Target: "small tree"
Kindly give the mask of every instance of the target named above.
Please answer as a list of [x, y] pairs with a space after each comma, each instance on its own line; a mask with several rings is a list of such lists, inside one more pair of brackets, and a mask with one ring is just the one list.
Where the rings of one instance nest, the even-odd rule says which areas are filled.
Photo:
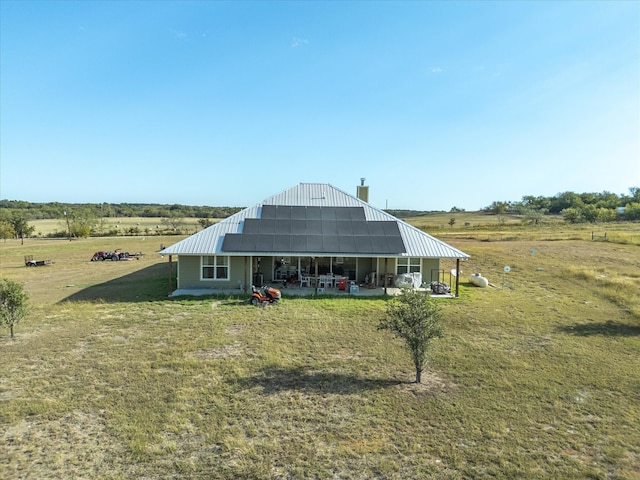
[[10, 221], [12, 227], [15, 233], [21, 240], [21, 244], [24, 244], [24, 238], [32, 235], [35, 230], [35, 227], [28, 224], [26, 217], [16, 212]]
[[68, 234], [73, 237], [78, 238], [88, 238], [91, 234], [92, 228], [96, 221], [96, 216], [90, 208], [84, 208], [69, 212], [69, 217], [66, 219], [71, 221], [68, 224]]
[[199, 218], [197, 222], [202, 228], [203, 229], [207, 228], [215, 223], [210, 219], [208, 218]]
[[581, 210], [574, 208], [567, 208], [562, 210], [562, 214], [565, 220], [566, 221], [573, 224], [583, 222], [584, 220], [581, 213]]
[[640, 203], [627, 203], [625, 209], [624, 214], [624, 218], [628, 220], [640, 220]]
[[522, 217], [522, 221], [524, 224], [535, 225], [539, 225], [542, 221], [545, 211], [543, 210], [538, 210], [527, 206], [523, 206], [520, 210]]
[[9, 221], [4, 219], [0, 219], [0, 236], [6, 243], [6, 239], [14, 237], [16, 235], [12, 225]]
[[23, 289], [22, 285], [9, 279], [2, 279], [0, 282], [0, 323], [10, 329], [10, 336], [14, 339], [14, 326], [28, 313], [28, 295]]
[[162, 219], [162, 223], [168, 228], [174, 231], [178, 231], [183, 221], [183, 217], [179, 216], [179, 214], [172, 210], [170, 211], [168, 216]]
[[416, 370], [416, 383], [420, 383], [422, 372], [427, 362], [430, 345], [433, 339], [443, 337], [444, 333], [439, 306], [430, 296], [412, 289], [403, 289], [402, 293], [388, 304], [386, 315], [379, 324], [378, 329], [391, 331], [395, 335], [405, 341], [406, 346], [410, 353]]

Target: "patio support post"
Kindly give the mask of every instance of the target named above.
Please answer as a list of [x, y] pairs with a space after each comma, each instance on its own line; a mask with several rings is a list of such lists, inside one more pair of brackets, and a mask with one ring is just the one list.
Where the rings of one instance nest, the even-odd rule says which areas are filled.
[[169, 273], [168, 292], [169, 297], [170, 296], [172, 292], [172, 284], [173, 270], [172, 255], [169, 255], [169, 261], [168, 265]]
[[459, 284], [460, 266], [460, 258], [456, 259], [456, 267], [455, 286], [455, 297], [458, 298], [459, 294]]
[[384, 290], [385, 296], [387, 293], [387, 268], [388, 258], [385, 257], [384, 264]]
[[318, 289], [318, 258], [316, 257], [314, 257], [315, 271], [314, 276], [315, 274], [315, 291], [314, 293], [317, 297]]
[[247, 293], [247, 280], [248, 275], [251, 275], [252, 270], [248, 269], [248, 264], [253, 262], [249, 262], [249, 257], [245, 256], [244, 257], [244, 267], [243, 271], [244, 283], [242, 291]]

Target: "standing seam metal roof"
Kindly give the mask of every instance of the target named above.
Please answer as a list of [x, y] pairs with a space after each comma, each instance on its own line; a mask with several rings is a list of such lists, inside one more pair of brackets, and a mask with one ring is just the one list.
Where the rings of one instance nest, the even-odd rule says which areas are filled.
[[[270, 197], [258, 204], [247, 208], [161, 251], [160, 255], [230, 255], [221, 249], [224, 237], [228, 233], [241, 233], [244, 219], [249, 218], [259, 218], [262, 205], [349, 207], [363, 207], [367, 221], [396, 221], [407, 251], [402, 257], [445, 258], [470, 258], [467, 254], [437, 239], [417, 228], [329, 184], [313, 183], [301, 183]], [[237, 253], [232, 256], [260, 255], [256, 252]], [[261, 252], [266, 257], [273, 252]], [[316, 256], [327, 256], [326, 252]], [[336, 251], [336, 256], [344, 256]], [[310, 256], [315, 252], [309, 252]]]

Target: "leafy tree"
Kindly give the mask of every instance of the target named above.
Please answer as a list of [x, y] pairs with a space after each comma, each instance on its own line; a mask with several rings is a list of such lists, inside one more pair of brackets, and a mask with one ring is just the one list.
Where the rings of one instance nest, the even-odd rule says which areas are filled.
[[455, 217], [451, 217], [448, 223], [451, 228], [455, 225], [456, 221]]
[[420, 383], [422, 371], [426, 365], [431, 341], [435, 338], [440, 338], [444, 336], [444, 331], [441, 321], [441, 316], [439, 305], [429, 296], [412, 289], [403, 289], [402, 293], [388, 304], [386, 315], [380, 322], [378, 329], [387, 330], [403, 340], [411, 355], [416, 371], [416, 383]]
[[16, 212], [11, 219], [10, 222], [16, 235], [21, 239], [21, 244], [24, 244], [24, 236], [30, 236], [35, 231], [35, 227], [29, 225], [27, 220], [25, 216]]
[[5, 219], [0, 219], [0, 235], [5, 242], [7, 238], [11, 238], [15, 236], [16, 235], [12, 225], [11, 224], [9, 220]]
[[604, 191], [595, 195], [596, 199], [595, 205], [600, 208], [611, 209], [615, 210], [617, 207], [621, 206], [621, 199], [615, 193]]
[[170, 229], [175, 231], [179, 229], [179, 228], [183, 222], [183, 217], [180, 216], [179, 213], [175, 213], [175, 210], [169, 212], [167, 217], [162, 219], [162, 223]]
[[614, 209], [610, 208], [605, 208], [601, 207], [597, 209], [597, 221], [602, 222], [608, 222], [615, 221], [616, 219], [616, 212]]
[[10, 336], [14, 339], [14, 326], [28, 313], [28, 295], [24, 291], [22, 285], [9, 279], [2, 279], [0, 282], [0, 323], [10, 329]]
[[597, 207], [593, 204], [588, 204], [578, 210], [580, 210], [581, 215], [586, 222], [593, 223], [597, 221], [598, 215], [598, 211]]
[[92, 226], [96, 224], [96, 218], [95, 214], [91, 208], [83, 208], [69, 213], [70, 217], [70, 223], [69, 225], [70, 235], [76, 238], [86, 238], [90, 236], [92, 230]]
[[[616, 217], [615, 210], [610, 208], [598, 207], [594, 204], [586, 204], [582, 208], [576, 209], [579, 213], [580, 220], [583, 221], [592, 223], [599, 222], [605, 222], [614, 221]], [[562, 213], [566, 212], [572, 209], [567, 209]]]
[[552, 198], [550, 207], [549, 208], [550, 213], [560, 213], [564, 210], [570, 208], [581, 208], [584, 204], [582, 198], [577, 194], [573, 192], [564, 192], [559, 194]]
[[497, 215], [505, 214], [509, 209], [510, 207], [510, 202], [504, 201], [494, 201], [490, 206], [485, 209]]
[[520, 212], [522, 216], [522, 221], [524, 224], [535, 225], [539, 225], [542, 221], [545, 211], [536, 209], [529, 207], [521, 207]]
[[584, 221], [580, 210], [576, 208], [566, 208], [561, 212], [565, 220], [566, 221], [573, 224], [580, 223]]
[[625, 207], [624, 218], [628, 220], [640, 220], [640, 202], [636, 203], [628, 203]]
[[211, 219], [207, 218], [202, 218], [198, 219], [197, 223], [204, 229], [214, 224], [214, 223]]
[[520, 205], [520, 209], [524, 208], [529, 210], [540, 211], [546, 213], [549, 209], [551, 205], [551, 199], [541, 196], [523, 196]]

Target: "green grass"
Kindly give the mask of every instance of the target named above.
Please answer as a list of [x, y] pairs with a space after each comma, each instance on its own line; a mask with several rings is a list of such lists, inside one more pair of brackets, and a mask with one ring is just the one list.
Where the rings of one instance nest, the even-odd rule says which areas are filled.
[[[388, 301], [380, 298], [286, 298], [276, 307], [252, 308], [245, 297], [167, 298], [166, 262], [155, 253], [158, 242], [175, 242], [156, 238], [141, 261], [92, 263], [87, 260], [101, 239], [76, 241], [10, 241], [0, 246], [0, 275], [23, 281], [34, 303], [32, 313], [16, 328], [17, 340], [10, 341], [7, 330], [0, 331], [0, 359], [4, 369], [0, 381], [0, 478], [190, 478], [194, 479], [231, 478], [432, 478], [441, 479], [484, 478], [636, 478], [640, 477], [640, 384], [637, 373], [640, 329], [637, 294], [639, 258], [636, 246], [586, 241], [531, 241], [489, 242], [461, 239], [450, 242], [473, 257], [463, 264], [461, 298], [442, 302], [447, 334], [436, 346], [421, 385], [412, 383], [415, 371], [401, 343], [375, 327]], [[31, 252], [55, 258], [51, 267], [22, 267], [22, 256]], [[482, 272], [497, 288], [472, 288], [465, 279], [472, 272]], [[118, 239], [126, 250], [139, 250], [140, 239]], [[503, 276], [504, 264], [513, 268]]]

